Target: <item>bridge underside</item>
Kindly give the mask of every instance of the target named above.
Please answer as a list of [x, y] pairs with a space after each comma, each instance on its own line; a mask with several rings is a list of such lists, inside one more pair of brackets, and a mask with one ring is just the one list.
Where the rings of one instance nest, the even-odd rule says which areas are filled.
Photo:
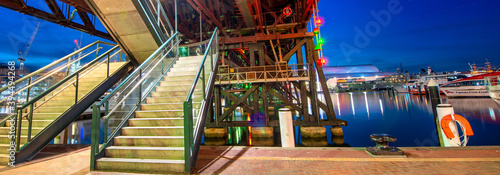
[[[267, 126], [273, 126], [280, 125], [277, 121], [277, 112], [269, 112], [270, 106], [276, 109], [286, 107], [299, 114], [299, 119], [294, 120], [294, 125], [303, 126], [338, 125], [348, 125], [345, 121], [336, 119], [332, 101], [327, 89], [325, 77], [322, 68], [315, 63], [318, 59], [312, 32], [307, 32], [307, 28], [313, 12], [316, 0], [178, 0], [158, 0], [165, 11], [165, 16], [160, 17], [162, 24], [175, 24], [182, 37], [181, 47], [208, 40], [215, 28], [220, 28], [219, 40], [222, 64], [218, 72], [216, 85], [214, 91], [214, 108], [212, 112], [216, 116], [206, 123], [208, 127], [251, 126], [252, 122], [263, 123]], [[149, 52], [162, 43], [162, 39], [154, 35], [143, 14], [132, 16], [133, 7], [126, 8], [122, 5], [134, 3], [136, 9], [138, 0], [126, 0], [127, 3], [112, 3], [101, 0], [61, 0], [62, 4], [67, 4], [77, 9], [80, 16], [96, 14], [110, 34], [99, 32], [92, 28], [92, 22], [87, 22], [79, 26], [72, 23], [64, 14], [60, 15], [57, 8], [50, 8], [54, 14], [37, 12], [31, 7], [26, 7], [18, 0], [0, 0], [2, 6], [66, 26], [78, 26], [73, 28], [105, 38], [112, 38], [120, 44], [134, 60], [140, 63], [147, 54], [134, 58], [139, 53], [132, 50], [140, 48]], [[237, 109], [243, 109], [245, 113], [255, 117], [262, 113], [266, 120], [253, 119], [249, 121], [233, 121], [230, 116]], [[141, 32], [147, 35], [126, 41], [124, 39]], [[283, 13], [283, 9], [288, 7], [293, 10], [289, 16]], [[147, 40], [150, 44], [137, 44], [137, 40]], [[47, 4], [55, 4], [55, 0], [46, 0]], [[127, 19], [120, 23], [120, 16]], [[317, 92], [321, 88], [325, 93]], [[325, 117], [319, 117], [324, 111]], [[222, 98], [226, 104], [221, 104]]]

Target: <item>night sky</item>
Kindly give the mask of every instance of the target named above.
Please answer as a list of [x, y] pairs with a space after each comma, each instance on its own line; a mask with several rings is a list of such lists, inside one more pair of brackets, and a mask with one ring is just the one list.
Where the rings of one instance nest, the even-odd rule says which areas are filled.
[[[324, 54], [327, 59], [327, 64], [331, 66], [367, 64], [372, 64], [384, 71], [395, 71], [401, 62], [404, 69], [413, 72], [418, 72], [421, 68], [432, 67], [437, 71], [468, 70], [468, 63], [474, 62], [479, 66], [483, 66], [487, 58], [495, 66], [500, 66], [500, 2], [496, 0], [381, 0], [374, 1], [364, 0], [321, 0], [319, 4], [320, 16], [324, 18], [325, 23], [321, 29], [321, 34], [325, 41]], [[75, 46], [72, 40], [81, 38], [82, 32], [43, 21], [38, 32], [27, 57], [26, 65], [32, 69], [41, 67], [72, 52]], [[0, 7], [0, 54], [0, 63], [16, 60], [18, 52], [28, 40], [37, 22], [35, 18], [10, 10]], [[83, 34], [83, 45], [102, 39]], [[33, 4], [49, 12], [46, 6]], [[39, 1], [29, 1], [34, 4]], [[390, 13], [390, 20], [386, 17]], [[101, 25], [97, 28], [103, 29]]]

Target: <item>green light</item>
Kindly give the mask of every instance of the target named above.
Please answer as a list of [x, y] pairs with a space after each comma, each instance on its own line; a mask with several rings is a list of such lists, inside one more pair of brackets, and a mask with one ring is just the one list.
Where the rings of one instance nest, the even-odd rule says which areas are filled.
[[324, 40], [322, 39], [318, 39], [318, 44], [324, 44]]
[[245, 84], [245, 89], [249, 89], [249, 85], [247, 84]]

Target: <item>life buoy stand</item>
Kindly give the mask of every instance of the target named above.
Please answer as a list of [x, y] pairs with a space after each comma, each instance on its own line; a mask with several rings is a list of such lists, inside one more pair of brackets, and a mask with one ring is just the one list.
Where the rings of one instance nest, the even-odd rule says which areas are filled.
[[452, 121], [457, 121], [460, 126], [462, 127], [463, 131], [465, 131], [464, 135], [469, 136], [473, 136], [474, 134], [469, 122], [463, 117], [457, 114], [448, 114], [441, 119], [441, 127], [446, 136], [446, 137], [450, 139], [455, 137], [449, 126], [449, 123]]

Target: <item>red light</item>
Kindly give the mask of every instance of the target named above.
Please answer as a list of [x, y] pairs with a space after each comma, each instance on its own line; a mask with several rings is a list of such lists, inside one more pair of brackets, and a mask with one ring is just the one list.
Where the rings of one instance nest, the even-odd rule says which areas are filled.
[[77, 44], [78, 42], [77, 38], [76, 40], [75, 38], [74, 43]]
[[318, 33], [319, 35], [319, 28], [314, 28], [313, 31], [313, 33], [317, 35]]
[[317, 25], [321, 26], [322, 22], [321, 19], [317, 19], [316, 22]]
[[323, 58], [321, 58], [317, 60], [318, 67], [319, 66], [324, 66], [326, 64], [326, 60]]

